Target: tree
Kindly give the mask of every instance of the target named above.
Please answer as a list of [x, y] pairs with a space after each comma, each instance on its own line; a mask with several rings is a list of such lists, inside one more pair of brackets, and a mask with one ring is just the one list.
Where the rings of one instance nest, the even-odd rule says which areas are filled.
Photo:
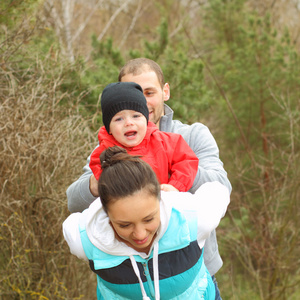
[[290, 299], [298, 280], [298, 270], [293, 263], [297, 258], [297, 250], [299, 246], [297, 231], [299, 220], [299, 186], [298, 182], [299, 168], [296, 163], [299, 159], [299, 106], [300, 66], [299, 53], [291, 42], [288, 30], [279, 36], [273, 28], [269, 13], [261, 17], [247, 8], [244, 1], [211, 1], [207, 16], [206, 31], [210, 37], [211, 46], [214, 50], [205, 59], [210, 64], [214, 81], [220, 95], [216, 110], [218, 116], [217, 125], [224, 128], [222, 141], [227, 144], [227, 153], [223, 151], [224, 160], [233, 162], [226, 168], [233, 185], [232, 203], [229, 212], [230, 220], [233, 227], [228, 227], [224, 239], [228, 248], [239, 260], [243, 269], [253, 276], [261, 299]]

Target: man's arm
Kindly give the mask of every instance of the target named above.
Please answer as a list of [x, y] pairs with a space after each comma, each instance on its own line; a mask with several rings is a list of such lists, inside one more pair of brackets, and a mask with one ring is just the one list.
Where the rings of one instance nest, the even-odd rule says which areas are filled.
[[192, 127], [195, 126], [195, 130], [192, 130], [190, 138], [191, 138], [192, 148], [199, 160], [198, 171], [192, 188], [193, 192], [197, 190], [200, 186], [206, 182], [218, 181], [227, 187], [231, 194], [232, 187], [225, 170], [223, 166], [223, 162], [219, 159], [219, 149], [215, 140], [213, 136], [209, 130], [206, 126], [202, 124], [197, 123], [192, 125]]
[[66, 192], [68, 201], [68, 208], [71, 213], [76, 212], [81, 212], [85, 209], [89, 207], [89, 206], [98, 196], [97, 181], [94, 176], [89, 166], [90, 155], [87, 160], [87, 164], [83, 168], [84, 173], [74, 182], [69, 186]]
[[217, 181], [221, 183], [227, 187], [230, 193], [232, 188], [226, 172], [223, 167], [223, 164], [219, 157], [219, 149], [215, 140], [213, 136], [209, 130], [206, 126], [200, 123], [195, 123], [191, 125], [182, 124], [182, 123], [176, 120], [177, 121], [173, 121], [172, 132], [181, 134], [186, 141], [195, 153], [199, 160], [198, 171], [192, 187], [189, 191], [193, 193], [203, 184], [206, 182], [210, 182]]

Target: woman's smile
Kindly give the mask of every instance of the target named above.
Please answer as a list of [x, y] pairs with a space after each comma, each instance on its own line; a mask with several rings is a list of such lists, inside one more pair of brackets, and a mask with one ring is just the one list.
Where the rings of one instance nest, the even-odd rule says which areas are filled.
[[133, 239], [134, 242], [140, 245], [141, 245], [147, 242], [149, 237], [148, 235], [145, 239], [141, 240], [137, 240]]

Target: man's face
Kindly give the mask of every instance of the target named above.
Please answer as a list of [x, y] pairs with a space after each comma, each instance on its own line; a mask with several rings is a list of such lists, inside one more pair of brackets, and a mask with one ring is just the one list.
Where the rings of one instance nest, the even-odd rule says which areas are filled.
[[134, 82], [138, 84], [142, 87], [144, 95], [146, 99], [149, 112], [149, 121], [154, 122], [159, 129], [160, 118], [164, 115], [164, 101], [169, 100], [170, 94], [170, 90], [167, 82], [162, 89], [157, 77], [156, 73], [153, 71], [146, 71], [138, 75], [127, 74], [122, 77], [121, 82]]

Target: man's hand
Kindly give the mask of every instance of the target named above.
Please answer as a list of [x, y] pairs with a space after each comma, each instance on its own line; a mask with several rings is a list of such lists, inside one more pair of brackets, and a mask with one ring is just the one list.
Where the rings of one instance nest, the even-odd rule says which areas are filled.
[[95, 177], [94, 175], [91, 175], [89, 183], [89, 187], [91, 192], [93, 196], [97, 197], [99, 196], [98, 191], [98, 182]]
[[161, 184], [161, 190], [164, 191], [168, 192], [173, 191], [178, 191], [178, 189], [177, 189], [173, 186], [169, 184]]

